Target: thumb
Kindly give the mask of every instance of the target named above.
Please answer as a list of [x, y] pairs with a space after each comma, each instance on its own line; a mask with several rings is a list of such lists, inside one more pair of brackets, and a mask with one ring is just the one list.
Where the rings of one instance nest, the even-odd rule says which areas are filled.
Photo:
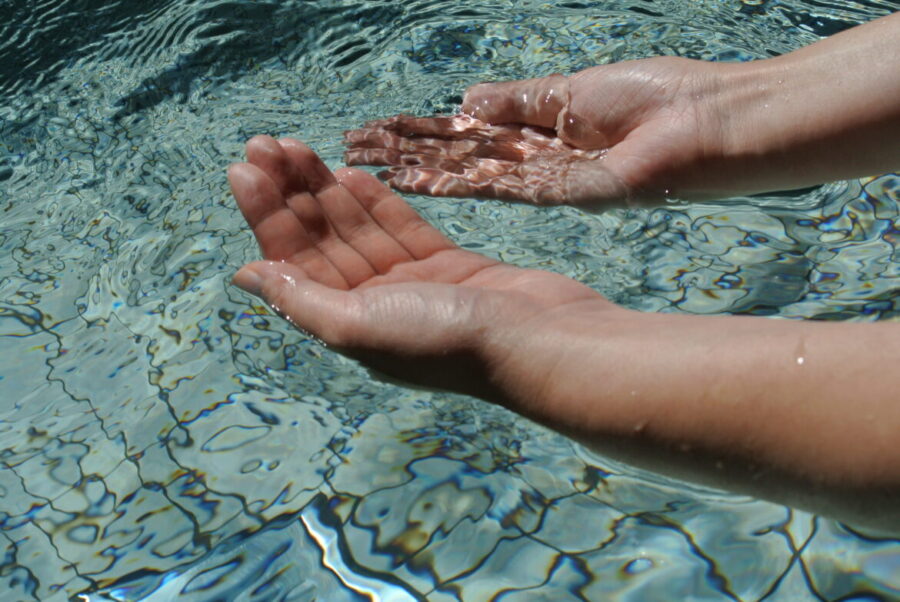
[[278, 314], [296, 327], [307, 332], [329, 344], [342, 346], [348, 343], [347, 339], [360, 315], [358, 298], [349, 292], [328, 287], [309, 278], [303, 269], [290, 263], [274, 261], [258, 261], [243, 266], [234, 276], [233, 283], [250, 294], [260, 297]]
[[558, 116], [568, 103], [569, 91], [569, 79], [559, 73], [542, 78], [495, 83], [476, 84], [466, 91], [462, 105], [462, 112], [482, 121], [493, 124], [516, 123], [552, 128], [557, 126]]

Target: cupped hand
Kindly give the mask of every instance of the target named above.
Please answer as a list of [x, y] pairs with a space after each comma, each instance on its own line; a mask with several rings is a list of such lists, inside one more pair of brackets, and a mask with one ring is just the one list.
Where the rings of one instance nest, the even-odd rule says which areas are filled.
[[255, 235], [266, 260], [245, 265], [233, 279], [238, 286], [261, 297], [288, 320], [341, 351], [385, 373], [408, 382], [498, 399], [497, 370], [529, 321], [541, 322], [580, 306], [616, 308], [591, 289], [559, 274], [517, 268], [457, 247], [375, 177], [348, 167], [332, 173], [312, 150], [299, 141], [258, 136], [247, 143], [247, 162], [230, 166], [229, 179], [236, 201]]
[[720, 123], [713, 108], [718, 89], [717, 65], [667, 56], [593, 67], [568, 77], [556, 75], [538, 79], [472, 86], [465, 95], [461, 116], [420, 118], [401, 116], [375, 121], [345, 134], [348, 149], [344, 158], [349, 165], [371, 164], [390, 167], [380, 175], [398, 190], [443, 196], [469, 196], [523, 201], [544, 205], [568, 204], [596, 208], [676, 197], [684, 198], [715, 194], [716, 190], [704, 190], [704, 170], [722, 149]]

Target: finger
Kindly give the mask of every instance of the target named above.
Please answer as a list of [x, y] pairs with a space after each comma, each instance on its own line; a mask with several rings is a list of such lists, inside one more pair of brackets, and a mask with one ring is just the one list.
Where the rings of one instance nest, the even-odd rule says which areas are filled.
[[[455, 158], [474, 157], [492, 158], [512, 161], [522, 161], [530, 154], [539, 148], [546, 147], [550, 138], [544, 133], [535, 131], [530, 128], [503, 126], [491, 126], [486, 128], [470, 130], [468, 138], [438, 138], [416, 135], [400, 135], [388, 130], [356, 130], [345, 133], [345, 138], [350, 152], [366, 149], [385, 149], [399, 152], [388, 156], [442, 155]], [[366, 154], [362, 154], [357, 158], [363, 158]]]
[[[385, 146], [383, 139], [393, 135], [400, 139], [423, 140], [435, 145], [437, 140], [443, 141], [508, 142], [517, 142], [536, 135], [546, 138], [555, 138], [555, 131], [551, 128], [541, 128], [540, 126], [517, 123], [501, 124], [488, 124], [463, 113], [449, 117], [424, 117], [420, 118], [401, 115], [389, 119], [366, 123], [361, 129], [344, 131], [344, 141], [350, 145]], [[395, 143], [393, 147], [400, 148], [399, 143]]]
[[[500, 141], [518, 142], [535, 134], [548, 138], [556, 137], [553, 128], [543, 128], [537, 125], [520, 123], [493, 124], [481, 121], [465, 113], [446, 117], [414, 117], [401, 115], [389, 120], [387, 124], [379, 128], [365, 128], [356, 131], [388, 131], [405, 138], [432, 138], [444, 140], [473, 140], [477, 142]], [[352, 134], [353, 131], [344, 133]]]
[[288, 209], [285, 203], [284, 198], [277, 186], [264, 172], [254, 165], [246, 163], [236, 163], [229, 166], [227, 174], [230, 186], [239, 208], [248, 224], [254, 231], [265, 221], [272, 218], [283, 219], [290, 216], [281, 212]]
[[[391, 166], [408, 165], [408, 155], [398, 150], [378, 148], [352, 148], [344, 152], [343, 159], [345, 164], [349, 166], [365, 165], [376, 166]], [[418, 164], [418, 159], [413, 159], [411, 164]]]
[[[406, 166], [438, 167], [452, 172], [455, 165], [474, 166], [482, 159], [500, 161], [508, 163], [522, 163], [533, 160], [541, 160], [553, 155], [560, 156], [565, 155], [575, 160], [591, 159], [601, 155], [599, 151], [584, 151], [570, 147], [560, 140], [535, 136], [525, 137], [518, 143], [514, 145], [496, 144], [482, 145], [467, 152], [440, 152], [434, 147], [411, 147], [407, 150], [400, 150], [393, 148], [370, 147], [352, 145], [344, 154], [344, 160], [347, 165]], [[522, 132], [529, 132], [528, 127]]]
[[557, 128], [558, 118], [568, 102], [569, 91], [568, 77], [557, 74], [542, 78], [496, 83], [477, 84], [467, 90], [462, 105], [462, 112], [482, 121], [493, 124], [504, 123], [518, 123], [551, 128]]
[[303, 269], [292, 264], [266, 261], [259, 261], [243, 266], [233, 277], [234, 284], [249, 293], [260, 297], [276, 311], [297, 327], [308, 332], [329, 344], [343, 346], [348, 345], [363, 321], [365, 309], [359, 302], [359, 298], [350, 291], [335, 289], [309, 278]]
[[467, 168], [461, 173], [451, 173], [432, 168], [393, 168], [383, 175], [392, 187], [402, 191], [441, 196], [486, 198], [526, 202], [538, 205], [552, 205], [569, 204], [587, 208], [603, 208], [626, 205], [629, 201], [628, 190], [621, 177], [602, 159], [580, 161], [548, 160], [521, 165], [488, 160], [479, 161], [475, 168]]
[[515, 137], [516, 132], [515, 128], [508, 130], [501, 129], [463, 114], [464, 115], [428, 117], [399, 116], [386, 125], [382, 129], [396, 134], [402, 137], [411, 137], [436, 138], [448, 140], [484, 140], [501, 138], [511, 131]]
[[459, 159], [441, 156], [416, 154], [405, 154], [399, 151], [388, 149], [352, 149], [345, 152], [344, 161], [348, 166], [363, 165], [385, 166], [430, 167], [441, 169], [452, 172], [461, 172], [465, 165], [475, 162], [473, 158], [465, 158]]
[[[284, 204], [291, 210], [305, 235], [297, 239], [298, 244], [295, 253], [287, 258], [306, 268], [317, 277], [336, 285], [342, 280], [345, 287], [353, 287], [377, 273], [372, 265], [351, 246], [344, 243], [322, 209], [316, 197], [338, 187], [331, 172], [313, 151], [298, 141], [287, 141], [284, 145], [269, 136], [257, 136], [248, 143], [248, 158], [278, 186], [284, 199]], [[332, 269], [325, 271], [325, 265], [313, 266], [325, 263], [331, 264]], [[286, 146], [294, 150], [287, 153]]]
[[340, 198], [341, 188], [332, 173], [312, 150], [300, 141], [288, 139], [277, 142], [279, 150], [272, 150], [272, 155], [280, 155], [279, 162], [292, 165], [299, 186], [287, 189], [285, 202], [303, 227], [310, 244], [335, 267], [351, 289], [376, 274], [377, 270], [368, 259], [344, 239], [333, 221], [336, 216], [333, 211], [326, 209], [329, 200]]
[[230, 165], [228, 178], [237, 203], [244, 217], [253, 231], [264, 257], [271, 260], [289, 260], [298, 263], [312, 278], [329, 286], [345, 288], [349, 285], [336, 268], [312, 243], [305, 229], [295, 214], [287, 205], [284, 197], [273, 180], [257, 166], [247, 163]]
[[527, 202], [535, 204], [551, 204], [539, 196], [535, 190], [529, 189], [524, 179], [513, 169], [499, 171], [490, 175], [479, 169], [470, 169], [461, 174], [448, 172], [432, 168], [396, 168], [390, 170], [384, 175], [391, 186], [401, 191], [438, 196], [486, 198]]
[[344, 188], [352, 194], [382, 230], [404, 248], [409, 255], [417, 260], [425, 259], [440, 251], [458, 247], [427, 222], [402, 199], [373, 176], [360, 170], [347, 168], [339, 170], [335, 173]]
[[400, 114], [386, 118], [370, 120], [363, 124], [363, 129], [369, 129], [367, 128], [378, 129], [383, 129], [387, 127], [398, 120], [409, 115]]
[[307, 187], [306, 181], [303, 175], [289, 159], [276, 139], [265, 135], [257, 135], [248, 141], [246, 147], [248, 162], [256, 166], [268, 175], [284, 196], [294, 193], [306, 191]]
[[[348, 264], [344, 275], [353, 283], [359, 283], [377, 274], [385, 273], [398, 263], [412, 260], [413, 256], [371, 216], [368, 207], [358, 199], [354, 193], [335, 179], [335, 185], [324, 188], [315, 197], [315, 206], [306, 210], [318, 210], [330, 226], [329, 235], [318, 243], [330, 257], [333, 252], [346, 253], [344, 247], [352, 249], [371, 269], [363, 272], [359, 267]], [[299, 164], [309, 161], [311, 152], [307, 147], [298, 141], [287, 139], [282, 141], [283, 148], [292, 161]], [[375, 180], [378, 188], [390, 193], [387, 187]], [[339, 263], [337, 267], [342, 268], [343, 263]]]
[[451, 140], [422, 136], [409, 137], [399, 135], [388, 130], [361, 129], [345, 132], [344, 138], [349, 148], [380, 148], [396, 150], [409, 154], [461, 154], [473, 152], [479, 144], [477, 140]]
[[337, 186], [337, 181], [332, 172], [316, 153], [301, 141], [291, 138], [283, 138], [278, 141], [279, 146], [286, 152], [289, 160], [302, 175], [307, 191], [315, 196], [329, 188]]
[[457, 139], [470, 139], [478, 136], [479, 132], [489, 127], [489, 125], [465, 115], [422, 117], [417, 117], [406, 115], [398, 115], [390, 118], [366, 122], [362, 128], [345, 132], [345, 138], [353, 136], [355, 132], [378, 131], [384, 131], [391, 132], [403, 137], [432, 137], [450, 140]]
[[470, 157], [479, 157], [521, 162], [535, 150], [520, 131], [514, 140], [507, 134], [503, 140], [499, 136], [495, 139], [487, 138], [468, 140], [444, 140], [424, 137], [406, 138], [394, 135], [388, 132], [372, 132], [367, 136], [360, 137], [348, 146], [349, 151], [368, 149], [384, 149], [397, 152], [399, 157], [429, 156], [441, 156], [459, 159]]

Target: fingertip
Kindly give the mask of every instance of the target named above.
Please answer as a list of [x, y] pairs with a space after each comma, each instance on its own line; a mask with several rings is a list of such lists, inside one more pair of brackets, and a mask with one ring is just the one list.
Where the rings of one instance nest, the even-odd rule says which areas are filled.
[[266, 260], [258, 260], [244, 265], [236, 272], [232, 278], [232, 283], [251, 294], [262, 297], [264, 284], [273, 277], [282, 273], [285, 265], [288, 265], [284, 261]]
[[229, 165], [226, 170], [226, 175], [229, 181], [231, 181], [236, 177], [241, 177], [238, 175], [242, 169], [241, 166], [245, 164], [241, 162], [237, 162]]
[[280, 188], [283, 184], [288, 168], [286, 164], [286, 156], [283, 149], [275, 138], [267, 135], [256, 135], [247, 142], [247, 161], [264, 171], [278, 183]]
[[226, 171], [226, 177], [233, 196], [236, 192], [236, 187], [243, 176], [241, 174], [243, 170], [242, 163], [234, 163], [229, 165]]
[[384, 182], [381, 176], [383, 172], [374, 175], [364, 170], [349, 167], [336, 170], [335, 175], [339, 184], [343, 187], [352, 195], [362, 202], [366, 203], [366, 199], [379, 198], [384, 198], [392, 193], [386, 184], [390, 184], [390, 182]]
[[282, 148], [287, 149], [291, 148], [300, 150], [305, 153], [311, 153], [315, 154], [313, 150], [307, 145], [301, 141], [295, 138], [289, 137], [282, 137], [277, 141], [281, 146]]
[[[393, 168], [377, 174], [392, 188], [403, 192], [419, 194], [433, 194], [432, 188], [424, 171], [417, 168]], [[436, 196], [449, 196], [439, 192]], [[430, 170], [432, 173], [436, 170]]]
[[474, 85], [466, 91], [461, 109], [464, 113], [482, 121], [493, 124], [506, 123], [516, 123], [546, 127], [555, 127], [557, 116], [568, 100], [568, 77], [558, 74], [554, 74], [546, 77], [532, 79], [493, 83], [482, 83]]
[[232, 276], [232, 283], [248, 293], [268, 300], [267, 287], [268, 293], [272, 293], [271, 286], [279, 280], [289, 280], [293, 283], [306, 277], [305, 271], [282, 260], [259, 260], [244, 265]]
[[371, 130], [368, 128], [364, 129], [347, 130], [343, 134], [343, 139], [346, 144], [350, 145], [359, 143], [365, 140], [366, 132]]
[[258, 134], [249, 139], [246, 144], [246, 149], [249, 157], [250, 151], [271, 150], [273, 144], [277, 146], [277, 141], [272, 136], [264, 134]]
[[252, 186], [254, 178], [257, 176], [258, 170], [254, 165], [244, 162], [230, 164], [226, 171], [227, 178], [233, 194], [238, 195], [245, 190], [249, 190]]
[[461, 112], [477, 119], [482, 119], [486, 109], [489, 108], [489, 90], [493, 84], [487, 83], [478, 83], [468, 88], [464, 94], [461, 106]]
[[263, 277], [254, 267], [251, 263], [239, 269], [232, 278], [232, 283], [239, 288], [250, 294], [258, 297], [262, 296]]
[[287, 156], [302, 176], [304, 184], [315, 195], [336, 183], [332, 172], [313, 149], [301, 141], [291, 138], [283, 138], [279, 142]]
[[346, 182], [364, 177], [369, 176], [368, 172], [352, 167], [344, 167], [336, 169], [333, 173], [335, 178], [339, 184], [344, 185]]

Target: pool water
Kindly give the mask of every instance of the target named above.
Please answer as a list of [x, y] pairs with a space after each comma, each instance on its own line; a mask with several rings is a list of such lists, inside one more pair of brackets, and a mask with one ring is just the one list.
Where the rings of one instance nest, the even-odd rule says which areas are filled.
[[[125, 0], [8, 0], [0, 5], [0, 534], [0, 600], [16, 600], [458, 600], [900, 600], [900, 541], [864, 536], [837, 522], [766, 502], [682, 484], [593, 455], [564, 438], [478, 400], [387, 384], [296, 331], [229, 283], [232, 273], [259, 253], [229, 194], [223, 171], [253, 134], [291, 135], [307, 141], [333, 168], [341, 165], [341, 131], [395, 113], [453, 112], [467, 84], [569, 71], [596, 64], [662, 54], [733, 62], [778, 54], [900, 8], [899, 2], [786, 0], [625, 0], [556, 2], [481, 0], [161, 0], [138, 3]], [[795, 192], [649, 210], [614, 210], [596, 215], [491, 202], [406, 196], [426, 217], [463, 246], [519, 265], [554, 270], [582, 280], [617, 302], [646, 311], [761, 314], [791, 318], [894, 320], [900, 312], [900, 176], [891, 174]]]

